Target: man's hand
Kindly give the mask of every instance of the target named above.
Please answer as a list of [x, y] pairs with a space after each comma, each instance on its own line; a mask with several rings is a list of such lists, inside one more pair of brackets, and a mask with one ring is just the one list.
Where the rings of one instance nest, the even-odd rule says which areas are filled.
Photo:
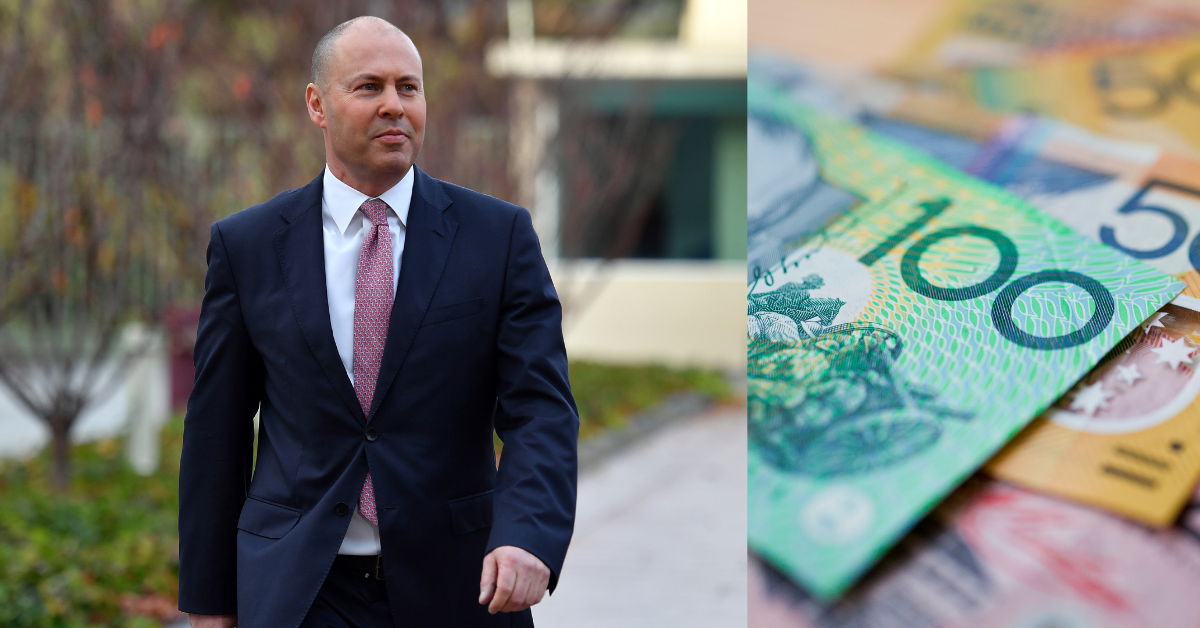
[[236, 628], [237, 624], [237, 615], [204, 615], [192, 613], [188, 615], [190, 624], [192, 628]]
[[520, 548], [512, 546], [500, 546], [484, 557], [479, 604], [487, 604], [489, 613], [522, 611], [541, 601], [547, 589], [550, 574], [550, 570], [542, 561], [532, 554]]

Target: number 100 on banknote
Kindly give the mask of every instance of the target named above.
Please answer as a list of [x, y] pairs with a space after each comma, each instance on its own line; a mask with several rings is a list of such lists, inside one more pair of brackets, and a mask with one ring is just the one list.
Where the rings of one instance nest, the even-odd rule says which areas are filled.
[[777, 133], [800, 139], [781, 146], [816, 159], [819, 176], [780, 186], [780, 200], [771, 202], [773, 220], [789, 224], [788, 213], [820, 211], [826, 188], [854, 201], [820, 228], [776, 244], [777, 260], [752, 272], [748, 288], [749, 456], [749, 540], [751, 548], [819, 597], [832, 598], [846, 589], [918, 520], [1023, 427], [1080, 379], [1121, 339], [1181, 291], [1184, 284], [1131, 257], [1083, 237], [1013, 195], [845, 122], [798, 105], [750, 78], [751, 168], [755, 168], [755, 132], [769, 143]]

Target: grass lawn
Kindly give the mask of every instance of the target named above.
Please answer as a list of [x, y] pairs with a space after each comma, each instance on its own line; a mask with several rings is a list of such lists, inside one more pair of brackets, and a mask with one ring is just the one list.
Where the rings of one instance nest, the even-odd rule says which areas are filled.
[[632, 414], [651, 408], [674, 392], [693, 391], [709, 397], [716, 401], [728, 401], [732, 399], [733, 392], [725, 378], [718, 373], [699, 369], [671, 369], [660, 366], [613, 366], [578, 361], [569, 365], [569, 377], [580, 415], [580, 440], [586, 439], [607, 430], [624, 427]]
[[[155, 627], [173, 616], [178, 585], [177, 549], [178, 463], [182, 440], [182, 417], [176, 417], [162, 430], [162, 463], [156, 475], [140, 477], [125, 463], [121, 440], [107, 440], [74, 447], [74, 478], [69, 491], [60, 495], [50, 489], [50, 467], [48, 451], [28, 461], [0, 463], [0, 627], [11, 628]], [[581, 418], [581, 439], [624, 426], [631, 414], [649, 408], [676, 391], [695, 391], [717, 400], [730, 400], [733, 392], [719, 374], [698, 370], [675, 370], [662, 367], [626, 367], [573, 362], [569, 374]]]

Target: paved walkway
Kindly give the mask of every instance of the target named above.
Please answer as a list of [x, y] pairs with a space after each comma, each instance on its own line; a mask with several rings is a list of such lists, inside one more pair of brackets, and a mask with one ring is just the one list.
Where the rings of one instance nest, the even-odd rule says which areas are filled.
[[734, 628], [746, 625], [747, 601], [746, 504], [746, 411], [726, 408], [672, 424], [580, 477], [576, 528], [557, 592], [532, 610], [538, 628], [649, 628]]

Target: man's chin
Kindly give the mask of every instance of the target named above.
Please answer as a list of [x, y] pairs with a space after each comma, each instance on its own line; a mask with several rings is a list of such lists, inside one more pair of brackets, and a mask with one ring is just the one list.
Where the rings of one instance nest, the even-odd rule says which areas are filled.
[[406, 151], [389, 151], [372, 160], [370, 165], [372, 169], [381, 174], [385, 173], [402, 175], [408, 171], [414, 160]]

